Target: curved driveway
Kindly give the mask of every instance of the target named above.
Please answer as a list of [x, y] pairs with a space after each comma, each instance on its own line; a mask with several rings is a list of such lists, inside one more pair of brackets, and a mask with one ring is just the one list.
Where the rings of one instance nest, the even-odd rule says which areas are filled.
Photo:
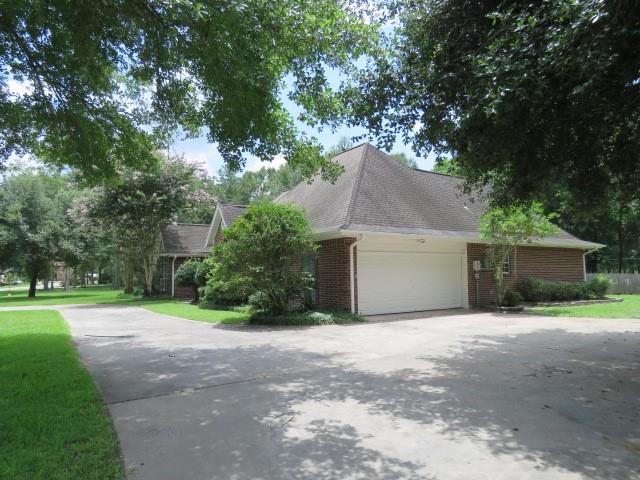
[[340, 326], [288, 329], [225, 327], [159, 315], [135, 306], [57, 306], [68, 321], [81, 356], [96, 379], [113, 417], [123, 451], [128, 476], [132, 479], [389, 479], [412, 478], [455, 479], [640, 479], [640, 320], [572, 319], [461, 313], [427, 318]]

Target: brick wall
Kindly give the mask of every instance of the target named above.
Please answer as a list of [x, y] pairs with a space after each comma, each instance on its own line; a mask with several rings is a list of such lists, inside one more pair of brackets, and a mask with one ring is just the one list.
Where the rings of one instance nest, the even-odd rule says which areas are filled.
[[[349, 247], [356, 239], [350, 237], [329, 240], [318, 242], [316, 281], [317, 295], [317, 302], [320, 307], [330, 307], [351, 310], [350, 268]], [[354, 247], [354, 262], [357, 269], [357, 247]], [[356, 290], [356, 309], [357, 307], [357, 288]], [[357, 270], [355, 276], [357, 280]]]
[[[526, 246], [517, 248], [516, 252], [510, 257], [510, 273], [504, 275], [505, 286], [509, 289], [517, 290], [524, 277], [538, 277], [551, 280], [574, 282], [583, 280], [583, 251], [578, 249], [558, 248]], [[467, 244], [467, 261], [469, 302], [471, 306], [478, 304], [495, 304], [495, 285], [490, 271], [482, 270], [478, 281], [479, 291], [479, 297], [476, 297], [476, 282], [473, 270], [473, 260], [482, 260], [486, 246], [481, 244]]]

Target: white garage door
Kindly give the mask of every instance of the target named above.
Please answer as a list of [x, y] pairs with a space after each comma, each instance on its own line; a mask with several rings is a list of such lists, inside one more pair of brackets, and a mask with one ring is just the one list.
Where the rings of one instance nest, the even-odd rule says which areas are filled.
[[358, 309], [361, 314], [380, 314], [462, 307], [463, 303], [462, 274], [463, 255], [435, 253], [425, 253], [371, 252], [362, 251], [357, 253], [358, 267]]

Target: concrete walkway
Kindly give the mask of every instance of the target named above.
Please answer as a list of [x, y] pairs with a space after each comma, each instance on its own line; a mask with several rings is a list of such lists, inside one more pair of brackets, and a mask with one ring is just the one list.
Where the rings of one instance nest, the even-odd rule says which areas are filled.
[[386, 322], [383, 317], [369, 324], [290, 329], [226, 327], [162, 316], [134, 306], [57, 306], [70, 324], [81, 355], [96, 380], [113, 417], [130, 479], [401, 479], [640, 479], [640, 320], [577, 319], [481, 314], [462, 314]]

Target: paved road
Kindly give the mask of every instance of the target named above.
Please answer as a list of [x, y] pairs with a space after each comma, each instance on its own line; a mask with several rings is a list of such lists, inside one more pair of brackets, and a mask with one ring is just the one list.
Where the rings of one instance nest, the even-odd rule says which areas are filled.
[[112, 414], [122, 446], [129, 479], [389, 479], [412, 478], [455, 479], [640, 479], [640, 320], [565, 319], [485, 314], [459, 314], [419, 319], [285, 330], [218, 326], [163, 316], [135, 307], [107, 306], [59, 307], [70, 324], [79, 351], [97, 381]]

